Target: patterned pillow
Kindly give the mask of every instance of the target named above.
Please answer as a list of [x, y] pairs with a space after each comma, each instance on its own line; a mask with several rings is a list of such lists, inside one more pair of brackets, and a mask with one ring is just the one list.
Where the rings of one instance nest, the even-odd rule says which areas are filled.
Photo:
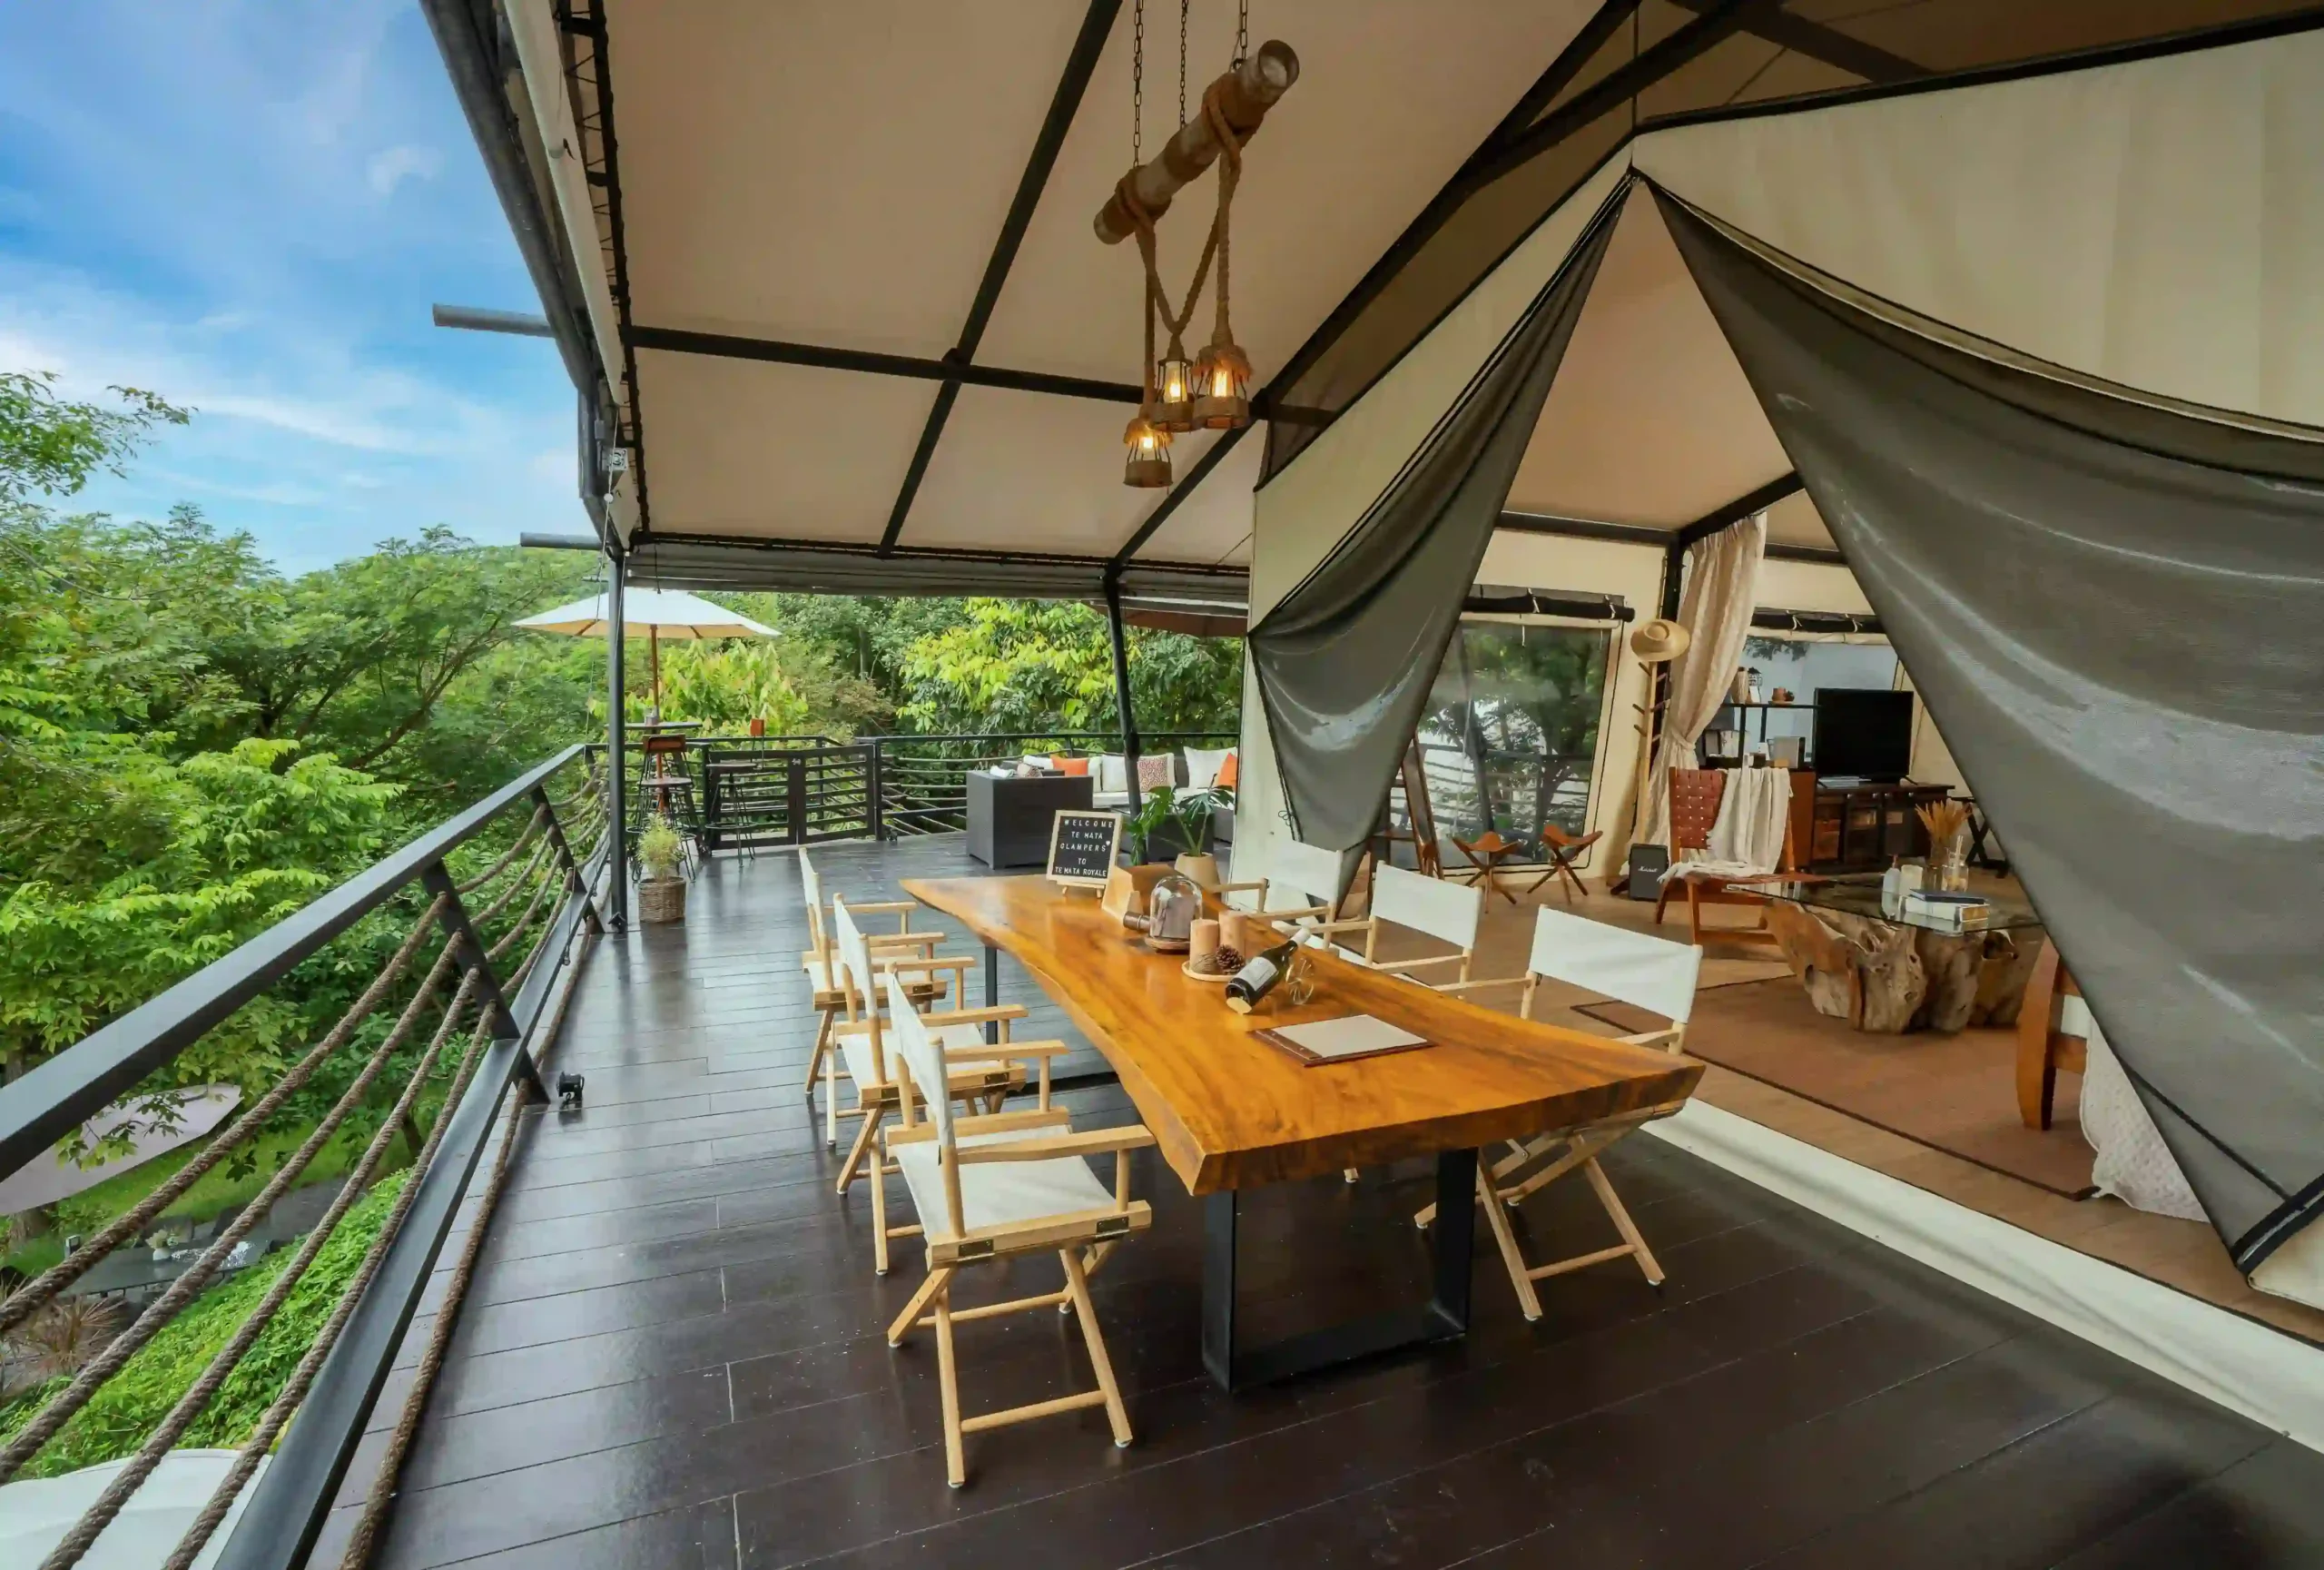
[[1141, 755], [1137, 761], [1137, 782], [1141, 791], [1148, 791], [1159, 786], [1174, 784], [1174, 756], [1168, 753], [1158, 755]]

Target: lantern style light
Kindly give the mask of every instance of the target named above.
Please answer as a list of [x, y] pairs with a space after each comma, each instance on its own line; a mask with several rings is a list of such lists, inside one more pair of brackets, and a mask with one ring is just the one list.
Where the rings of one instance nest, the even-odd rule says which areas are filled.
[[1128, 451], [1124, 477], [1125, 485], [1139, 489], [1167, 489], [1172, 484], [1172, 466], [1169, 450], [1172, 439], [1169, 431], [1155, 422], [1156, 405], [1145, 404], [1126, 428], [1124, 439]]
[[1197, 428], [1191, 403], [1197, 387], [1195, 366], [1181, 355], [1167, 356], [1157, 362], [1153, 386], [1157, 391], [1149, 413], [1152, 422], [1166, 432], [1187, 432]]
[[1248, 390], [1252, 372], [1248, 359], [1236, 343], [1216, 341], [1202, 350], [1194, 369], [1196, 394], [1191, 404], [1193, 421], [1198, 427], [1217, 430], [1236, 429], [1248, 424], [1252, 419]]

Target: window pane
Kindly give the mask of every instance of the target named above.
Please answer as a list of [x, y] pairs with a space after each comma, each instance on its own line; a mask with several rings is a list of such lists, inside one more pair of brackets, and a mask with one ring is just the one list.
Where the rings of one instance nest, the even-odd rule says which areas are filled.
[[[1812, 706], [1817, 691], [1823, 687], [1888, 689], [1894, 687], [1898, 662], [1891, 646], [1877, 637], [1856, 642], [1754, 633], [1746, 641], [1742, 664], [1753, 671], [1763, 697], [1772, 701], [1777, 689], [1788, 690], [1797, 704]], [[1799, 737], [1801, 755], [1807, 756], [1813, 730], [1813, 707], [1743, 711], [1723, 707], [1704, 735], [1699, 752], [1707, 763], [1731, 760], [1758, 749], [1770, 739]]]
[[[1419, 736], [1437, 834], [1451, 860], [1460, 860], [1449, 838], [1472, 839], [1491, 826], [1512, 841], [1536, 850], [1545, 821], [1574, 834], [1583, 830], [1602, 706], [1610, 635], [1604, 629], [1463, 622], [1434, 683]], [[1393, 815], [1399, 827], [1411, 826], [1400, 793]]]

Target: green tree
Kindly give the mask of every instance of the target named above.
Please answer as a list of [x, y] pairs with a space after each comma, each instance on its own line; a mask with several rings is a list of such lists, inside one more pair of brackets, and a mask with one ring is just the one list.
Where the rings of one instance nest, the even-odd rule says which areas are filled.
[[[923, 732], [1107, 730], [1118, 725], [1108, 629], [1102, 613], [1080, 602], [977, 599], [963, 601], [958, 620], [914, 637], [900, 663], [905, 720]], [[1179, 634], [1132, 628], [1128, 649], [1133, 704], [1140, 731], [1232, 730], [1240, 708], [1241, 640], [1197, 638]]]

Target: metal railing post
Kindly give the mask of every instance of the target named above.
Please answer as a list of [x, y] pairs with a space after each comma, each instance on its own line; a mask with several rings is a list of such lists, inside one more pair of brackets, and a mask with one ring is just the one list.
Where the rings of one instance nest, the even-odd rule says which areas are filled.
[[866, 760], [866, 784], [868, 802], [869, 835], [876, 841], [888, 837], [885, 831], [882, 772], [883, 742], [875, 737], [868, 746]]
[[546, 830], [566, 874], [567, 888], [582, 900], [586, 921], [592, 933], [602, 934], [605, 930], [603, 921], [587, 887], [585, 874], [565, 833], [545, 784], [536, 787], [533, 795], [545, 819]]
[[610, 875], [606, 897], [606, 923], [616, 933], [626, 929], [628, 903], [628, 853], [625, 770], [626, 747], [625, 698], [625, 647], [624, 631], [624, 558], [608, 536], [607, 635], [608, 655], [608, 835]]
[[[479, 1003], [491, 1022], [491, 1032], [497, 1042], [515, 1041], [523, 1033], [492, 969], [487, 947], [473, 927], [454, 881], [441, 860], [430, 864], [421, 874], [422, 886], [430, 896], [442, 902], [438, 919], [454, 947], [457, 963], [475, 976]], [[517, 1047], [518, 1071], [536, 1097], [544, 1102], [549, 1099], [548, 1091], [527, 1049]]]
[[807, 790], [803, 753], [794, 748], [786, 758], [786, 810], [790, 834], [788, 843], [798, 845], [807, 843]]

